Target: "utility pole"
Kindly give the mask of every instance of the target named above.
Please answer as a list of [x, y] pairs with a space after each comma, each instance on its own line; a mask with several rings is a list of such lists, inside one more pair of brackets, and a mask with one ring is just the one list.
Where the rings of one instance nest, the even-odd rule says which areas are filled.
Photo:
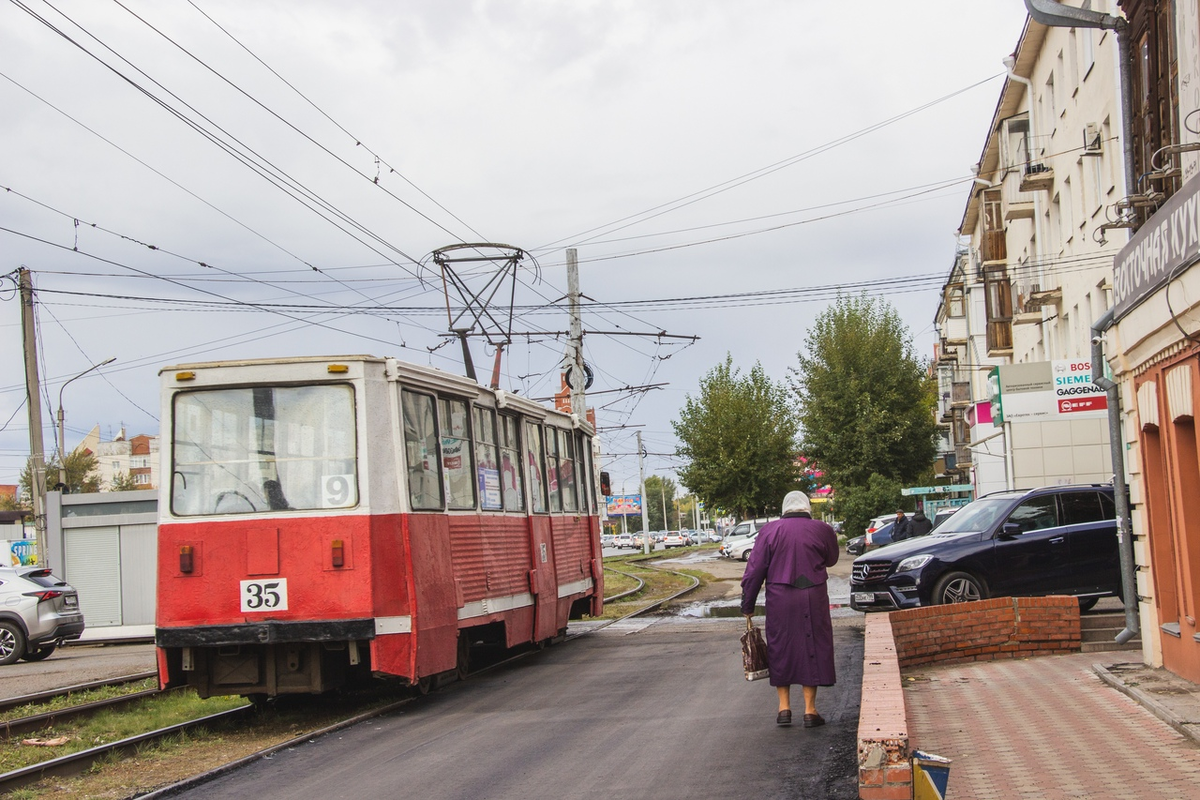
[[30, 486], [39, 566], [48, 566], [48, 556], [46, 550], [46, 525], [45, 510], [46, 480], [36, 338], [33, 303], [33, 291], [31, 275], [27, 269], [19, 268], [18, 278], [22, 307], [22, 326], [25, 366], [30, 445]]
[[577, 253], [576, 248], [567, 248], [566, 253], [567, 263], [568, 297], [570, 315], [569, 352], [569, 359], [571, 363], [571, 378], [569, 382], [571, 409], [581, 420], [586, 420], [586, 405], [585, 388], [586, 380], [582, 347], [582, 323], [580, 309], [580, 295]]
[[642, 512], [643, 546], [644, 554], [649, 554], [650, 550], [650, 546], [648, 524], [648, 515], [643, 457], [643, 448], [641, 435], [641, 431], [636, 432], [637, 441], [639, 470], [640, 488], [642, 500], [641, 507]]

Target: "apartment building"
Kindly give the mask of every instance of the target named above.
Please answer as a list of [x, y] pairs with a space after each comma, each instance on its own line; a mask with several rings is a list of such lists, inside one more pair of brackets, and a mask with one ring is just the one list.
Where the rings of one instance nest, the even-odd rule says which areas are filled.
[[935, 320], [940, 340], [936, 353], [945, 475], [974, 485], [977, 493], [1061, 483], [1106, 482], [1112, 478], [1104, 397], [1090, 382], [1090, 325], [1111, 306], [1112, 262], [1127, 235], [1109, 226], [1118, 220], [1111, 207], [1124, 195], [1116, 43], [1112, 31], [1044, 26], [1029, 19], [1013, 54], [1001, 61], [1008, 73], [990, 124], [958, 231], [960, 239]]

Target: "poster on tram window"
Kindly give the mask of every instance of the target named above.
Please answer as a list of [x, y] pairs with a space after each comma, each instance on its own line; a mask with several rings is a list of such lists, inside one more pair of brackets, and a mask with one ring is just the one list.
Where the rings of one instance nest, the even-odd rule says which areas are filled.
[[609, 517], [620, 516], [640, 516], [642, 512], [641, 497], [639, 494], [631, 494], [627, 495], [615, 495], [607, 497], [607, 514]]

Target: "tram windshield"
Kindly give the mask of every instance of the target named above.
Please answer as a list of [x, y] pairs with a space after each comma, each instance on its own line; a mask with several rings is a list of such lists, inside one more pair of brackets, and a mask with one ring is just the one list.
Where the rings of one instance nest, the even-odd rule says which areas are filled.
[[179, 516], [242, 514], [267, 511], [343, 508], [357, 505], [356, 444], [353, 388], [347, 385], [256, 387], [181, 392], [174, 397], [171, 508]]

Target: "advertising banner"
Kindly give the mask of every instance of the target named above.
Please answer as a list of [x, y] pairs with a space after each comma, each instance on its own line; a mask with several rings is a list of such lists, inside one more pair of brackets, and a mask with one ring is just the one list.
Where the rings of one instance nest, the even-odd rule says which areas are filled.
[[629, 494], [625, 495], [615, 495], [607, 497], [607, 513], [609, 517], [620, 516], [641, 516], [642, 512], [642, 502], [640, 494]]
[[1005, 421], [1024, 421], [1098, 417], [1107, 415], [1107, 397], [1103, 390], [1093, 384], [1091, 362], [1087, 359], [1074, 359], [1006, 365], [999, 366], [999, 403]]
[[12, 540], [3, 542], [3, 552], [0, 556], [4, 562], [4, 566], [14, 567], [33, 566], [37, 564], [36, 542], [32, 540]]

